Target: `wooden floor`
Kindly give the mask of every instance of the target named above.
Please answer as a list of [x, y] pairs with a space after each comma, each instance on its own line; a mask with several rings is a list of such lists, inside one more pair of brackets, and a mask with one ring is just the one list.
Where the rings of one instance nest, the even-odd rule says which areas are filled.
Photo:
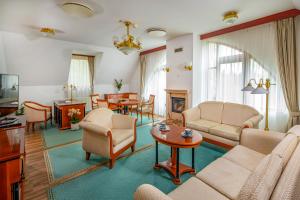
[[34, 132], [26, 133], [25, 138], [26, 144], [25, 146], [26, 150], [26, 154], [25, 177], [25, 185], [24, 183], [25, 191], [24, 196], [26, 200], [44, 200], [48, 199], [48, 193], [47, 193], [49, 185], [47, 170], [44, 158], [44, 150], [42, 137], [40, 131], [36, 131]]

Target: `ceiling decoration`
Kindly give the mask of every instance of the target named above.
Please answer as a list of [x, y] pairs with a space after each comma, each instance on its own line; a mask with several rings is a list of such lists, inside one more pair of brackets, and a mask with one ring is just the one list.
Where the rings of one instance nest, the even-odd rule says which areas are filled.
[[56, 35], [55, 34], [55, 29], [46, 27], [42, 27], [40, 30], [40, 32], [44, 35], [42, 36], [49, 37]]
[[228, 24], [233, 24], [237, 21], [238, 17], [238, 13], [235, 11], [230, 11], [226, 13], [225, 13], [223, 17], [223, 21]]
[[67, 2], [61, 5], [61, 6], [64, 11], [65, 12], [70, 15], [74, 16], [83, 17], [90, 17], [94, 15], [94, 10], [87, 5], [81, 3], [73, 2]]
[[163, 37], [167, 35], [165, 34], [167, 34], [165, 30], [160, 28], [150, 28], [145, 31], [147, 32], [149, 36], [154, 37]]
[[135, 51], [142, 49], [142, 47], [140, 41], [134, 38], [135, 37], [130, 34], [130, 29], [131, 27], [136, 28], [136, 25], [133, 23], [129, 21], [124, 21], [120, 20], [121, 24], [122, 22], [126, 28], [126, 35], [123, 36], [123, 40], [119, 41], [119, 38], [116, 36], [114, 36], [113, 40], [114, 46], [126, 55], [127, 55]]

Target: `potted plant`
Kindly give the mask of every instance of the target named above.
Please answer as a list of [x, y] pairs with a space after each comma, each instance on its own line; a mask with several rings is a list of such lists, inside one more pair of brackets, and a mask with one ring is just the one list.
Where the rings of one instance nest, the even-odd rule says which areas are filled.
[[115, 87], [116, 87], [118, 93], [119, 93], [123, 85], [122, 80], [121, 78], [119, 82], [117, 79], [114, 79], [115, 83]]
[[68, 115], [70, 119], [71, 126], [71, 130], [79, 130], [79, 115], [81, 115], [80, 109], [78, 109], [72, 108], [68, 110]]

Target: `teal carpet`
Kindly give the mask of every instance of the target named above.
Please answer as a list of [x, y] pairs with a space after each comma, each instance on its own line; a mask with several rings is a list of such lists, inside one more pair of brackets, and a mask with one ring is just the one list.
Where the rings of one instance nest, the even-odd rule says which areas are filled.
[[[49, 148], [57, 146], [64, 144], [70, 143], [74, 142], [79, 141], [82, 139], [82, 130], [75, 131], [67, 130], [59, 130], [57, 127], [53, 126], [49, 128], [42, 131], [43, 139], [44, 137], [44, 144], [46, 148]], [[150, 118], [149, 120], [147, 116], [143, 116], [143, 120], [141, 124], [140, 117], [138, 118], [137, 125], [138, 126], [144, 125], [152, 123], [152, 119]], [[136, 117], [136, 113], [131, 116]], [[156, 122], [159, 120], [155, 119], [154, 121]]]
[[[49, 197], [56, 200], [70, 199], [74, 200], [81, 199], [87, 199], [91, 200], [95, 199], [108, 200], [132, 200], [134, 192], [138, 186], [145, 183], [152, 184], [164, 192], [167, 193], [171, 191], [176, 187], [172, 182], [169, 175], [163, 170], [154, 170], [153, 166], [155, 158], [155, 152], [154, 147], [146, 150], [136, 153], [128, 157], [122, 158], [117, 161], [115, 166], [111, 171], [107, 167], [103, 167], [87, 174], [81, 176], [52, 188], [49, 192]], [[210, 163], [223, 155], [225, 151], [212, 145], [208, 145], [205, 143], [195, 150], [195, 164], [197, 172], [202, 169]], [[180, 159], [182, 163], [191, 164], [191, 149], [181, 149]], [[164, 145], [159, 145], [159, 160], [165, 160], [169, 157], [170, 149]], [[186, 180], [192, 175], [186, 174], [181, 177], [182, 182]]]
[[[50, 149], [47, 151], [51, 169], [51, 176], [53, 180], [78, 172], [81, 170], [85, 169], [103, 162], [107, 161], [107, 159], [96, 156], [92, 154], [90, 160], [88, 161], [85, 160], [85, 153], [82, 148], [80, 141], [76, 143], [70, 144], [55, 148]], [[154, 141], [150, 133], [151, 127], [150, 125], [145, 125], [147, 126], [137, 127], [137, 134], [136, 151], [148, 145], [152, 145]], [[124, 154], [130, 153], [131, 151], [129, 148]]]

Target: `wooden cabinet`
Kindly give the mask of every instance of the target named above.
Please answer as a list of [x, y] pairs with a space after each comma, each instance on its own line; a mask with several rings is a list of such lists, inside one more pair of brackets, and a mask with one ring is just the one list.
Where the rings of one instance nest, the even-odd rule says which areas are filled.
[[25, 127], [15, 128], [3, 130], [0, 131], [0, 199], [6, 200], [17, 199], [23, 199], [23, 181], [24, 177], [25, 155]]
[[85, 102], [75, 101], [65, 102], [67, 101], [55, 101], [54, 104], [54, 118], [58, 128], [62, 130], [70, 128], [71, 126], [68, 114], [69, 110], [70, 109], [74, 108], [75, 109], [79, 109], [81, 113], [81, 114], [79, 117], [80, 121], [81, 120], [84, 118], [85, 114], [85, 107], [86, 103]]

